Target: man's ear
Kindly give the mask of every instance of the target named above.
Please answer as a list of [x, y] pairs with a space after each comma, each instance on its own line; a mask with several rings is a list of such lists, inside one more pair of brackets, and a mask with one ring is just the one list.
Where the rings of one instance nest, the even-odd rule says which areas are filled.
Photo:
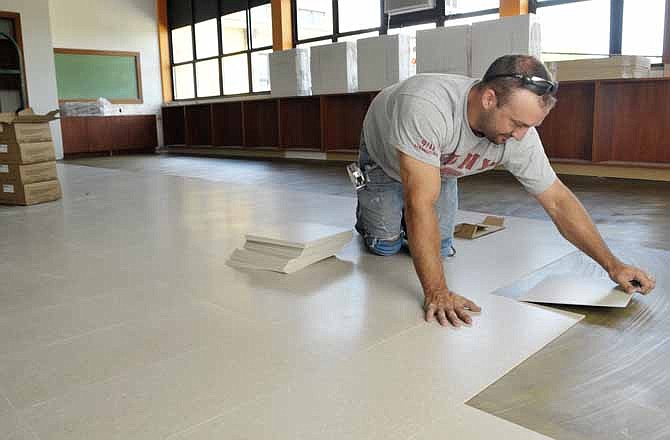
[[491, 110], [497, 106], [497, 98], [496, 94], [494, 90], [490, 88], [486, 88], [482, 94], [482, 105], [485, 110]]

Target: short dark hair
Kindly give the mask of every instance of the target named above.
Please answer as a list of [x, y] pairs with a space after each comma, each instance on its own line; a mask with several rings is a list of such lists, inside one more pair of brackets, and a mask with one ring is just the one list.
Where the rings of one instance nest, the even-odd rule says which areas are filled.
[[[488, 87], [494, 90], [498, 101], [498, 107], [506, 104], [514, 91], [523, 88], [522, 82], [519, 79], [511, 77], [496, 77], [496, 76], [508, 74], [518, 74], [530, 77], [536, 76], [549, 81], [554, 81], [553, 77], [544, 64], [535, 57], [527, 55], [504, 55], [495, 60], [487, 70], [478, 86], [482, 89]], [[540, 97], [544, 106], [551, 107], [555, 104], [556, 98], [554, 94], [546, 94]]]

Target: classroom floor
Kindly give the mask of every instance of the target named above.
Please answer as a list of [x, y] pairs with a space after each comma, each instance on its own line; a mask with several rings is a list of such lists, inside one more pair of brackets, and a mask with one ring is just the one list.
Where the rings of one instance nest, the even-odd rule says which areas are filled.
[[[422, 322], [419, 285], [407, 254], [385, 259], [365, 254], [356, 240], [335, 258], [289, 276], [236, 270], [224, 265], [228, 254], [243, 242], [244, 233], [261, 224], [302, 220], [350, 227], [355, 203], [340, 166], [160, 156], [136, 156], [72, 161], [58, 165], [65, 196], [60, 202], [28, 208], [0, 207], [0, 217], [7, 234], [0, 236], [0, 275], [6, 288], [0, 292], [0, 439], [196, 439], [430, 438], [447, 433], [472, 438], [540, 438], [556, 431], [551, 425], [505, 416], [515, 389], [502, 386], [522, 368], [541, 377], [543, 353], [555, 344], [575, 350], [568, 342], [602, 324], [602, 316], [585, 310], [548, 310], [491, 294], [563, 259], [575, 252], [504, 174], [465, 179], [461, 186], [462, 209], [509, 215], [507, 231], [477, 242], [458, 242], [458, 256], [444, 263], [452, 287], [485, 307], [472, 328], [445, 329]], [[621, 252], [635, 243], [636, 256], [653, 264], [666, 261], [663, 250], [645, 251], [640, 243], [667, 250], [669, 191], [664, 184], [577, 180], [586, 204], [598, 205], [594, 217], [617, 213], [617, 221], [602, 226]], [[551, 399], [551, 387], [534, 409], [540, 420], [557, 421], [556, 411], [570, 412], [570, 407], [541, 406]], [[629, 438], [603, 424], [599, 435], [581, 438]], [[567, 424], [558, 438], [580, 438], [578, 424]], [[618, 354], [610, 351], [598, 366], [606, 369]], [[482, 215], [462, 210], [458, 217], [473, 221]], [[483, 405], [472, 405], [485, 389], [488, 394]], [[662, 405], [656, 403], [647, 416], [656, 418]], [[588, 381], [589, 371], [580, 370], [580, 379]], [[616, 332], [597, 340], [605, 345]], [[636, 220], [644, 206], [644, 222]], [[599, 422], [595, 410], [588, 421]], [[668, 290], [662, 278], [658, 291]]]

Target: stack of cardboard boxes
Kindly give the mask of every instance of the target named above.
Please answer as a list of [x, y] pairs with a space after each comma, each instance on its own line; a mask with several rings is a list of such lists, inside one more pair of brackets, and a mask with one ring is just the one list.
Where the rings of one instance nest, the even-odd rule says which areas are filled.
[[13, 113], [0, 113], [0, 204], [21, 205], [31, 205], [61, 199], [61, 190], [56, 169], [55, 154], [49, 126], [49, 122], [56, 119], [57, 110], [44, 115], [37, 115], [28, 109], [17, 114]]

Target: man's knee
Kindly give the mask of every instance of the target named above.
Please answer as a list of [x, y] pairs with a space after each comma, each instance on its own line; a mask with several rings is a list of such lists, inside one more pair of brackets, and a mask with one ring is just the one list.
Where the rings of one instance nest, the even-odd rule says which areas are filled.
[[402, 237], [392, 240], [386, 240], [370, 237], [366, 237], [364, 240], [367, 249], [372, 253], [379, 256], [389, 256], [394, 255], [398, 253], [402, 247]]

